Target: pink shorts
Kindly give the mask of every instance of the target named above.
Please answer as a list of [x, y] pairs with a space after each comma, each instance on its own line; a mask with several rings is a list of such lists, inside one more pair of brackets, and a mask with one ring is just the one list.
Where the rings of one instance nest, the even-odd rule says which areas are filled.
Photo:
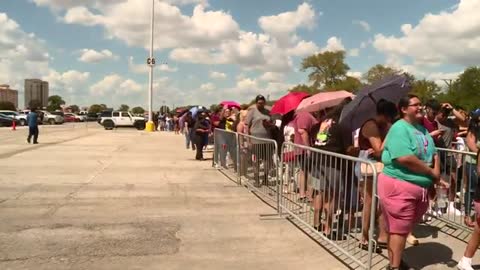
[[424, 188], [406, 181], [399, 180], [380, 173], [378, 180], [378, 184], [377, 188], [380, 204], [385, 222], [387, 232], [397, 234], [405, 235], [411, 232], [415, 223], [419, 222], [428, 209], [428, 190]]

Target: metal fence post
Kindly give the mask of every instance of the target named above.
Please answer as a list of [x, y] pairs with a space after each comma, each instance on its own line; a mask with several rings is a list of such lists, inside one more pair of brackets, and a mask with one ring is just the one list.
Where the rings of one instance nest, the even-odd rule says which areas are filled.
[[372, 203], [371, 207], [370, 226], [368, 234], [369, 234], [368, 249], [368, 256], [366, 266], [367, 269], [371, 269], [372, 262], [373, 256], [373, 243], [375, 242], [374, 237], [374, 231], [375, 231], [377, 204], [376, 205], [377, 197], [377, 186], [378, 174], [376, 168], [376, 166], [370, 161], [368, 161], [367, 165], [372, 168], [373, 175], [372, 192]]
[[236, 159], [237, 175], [237, 179], [238, 185], [241, 185], [241, 169], [240, 154], [241, 148], [240, 141], [240, 137], [239, 133], [235, 133], [235, 137], [236, 143], [235, 141], [236, 149]]

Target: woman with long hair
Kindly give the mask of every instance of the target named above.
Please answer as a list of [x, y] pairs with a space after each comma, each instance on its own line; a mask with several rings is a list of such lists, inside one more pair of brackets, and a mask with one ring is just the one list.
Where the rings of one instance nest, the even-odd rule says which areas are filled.
[[[360, 153], [359, 157], [365, 159], [377, 162], [381, 160], [383, 149], [383, 144], [388, 131], [397, 117], [397, 111], [396, 104], [382, 99], [376, 104], [376, 116], [373, 118], [366, 121], [361, 127], [359, 133], [359, 143]], [[359, 183], [359, 196], [363, 199], [362, 222], [362, 240], [360, 245], [363, 250], [368, 250], [368, 233], [371, 225], [370, 221], [372, 202], [373, 180], [373, 175], [364, 174], [359, 163], [357, 166], [357, 171]], [[377, 247], [382, 248], [386, 248], [387, 235], [384, 229], [382, 218], [379, 218], [379, 234], [377, 242]], [[377, 252], [381, 251], [377, 248]]]

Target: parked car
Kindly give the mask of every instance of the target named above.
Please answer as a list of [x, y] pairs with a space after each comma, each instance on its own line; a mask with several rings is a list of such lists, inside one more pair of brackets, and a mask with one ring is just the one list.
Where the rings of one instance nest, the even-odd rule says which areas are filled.
[[67, 115], [73, 116], [75, 118], [75, 122], [84, 122], [86, 120], [86, 116], [85, 115], [81, 115], [73, 113], [65, 113], [65, 117]]
[[57, 124], [63, 124], [64, 122], [63, 112], [55, 112], [51, 113], [47, 111], [42, 111], [44, 110], [38, 112], [41, 114], [42, 114], [43, 117], [42, 122], [47, 123], [52, 125]]
[[95, 113], [88, 113], [86, 116], [85, 121], [90, 122], [98, 121], [99, 119], [99, 114]]
[[67, 113], [62, 117], [64, 117], [64, 121], [67, 122], [77, 122], [77, 121], [74, 115], [72, 114]]
[[18, 123], [20, 126], [24, 126], [27, 125], [27, 114], [22, 114], [18, 112], [14, 111], [6, 110], [0, 110], [0, 114], [8, 116], [16, 119], [17, 121], [18, 119]]
[[130, 112], [118, 111], [110, 111], [109, 113], [105, 112], [102, 116], [100, 120], [101, 125], [107, 130], [111, 130], [117, 127], [134, 127], [138, 130], [142, 130], [145, 129], [145, 119], [142, 117], [137, 117], [133, 116]]
[[0, 127], [11, 127], [13, 124], [14, 121], [16, 125], [19, 125], [19, 120], [18, 120], [13, 117], [7, 115], [1, 114], [0, 115]]

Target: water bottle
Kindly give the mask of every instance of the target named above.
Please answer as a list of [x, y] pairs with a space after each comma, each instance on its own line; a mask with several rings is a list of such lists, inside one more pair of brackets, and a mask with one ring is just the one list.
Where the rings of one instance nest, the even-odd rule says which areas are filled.
[[438, 208], [443, 209], [441, 208], [446, 208], [448, 204], [447, 189], [445, 188], [437, 188], [437, 196], [436, 203]]

